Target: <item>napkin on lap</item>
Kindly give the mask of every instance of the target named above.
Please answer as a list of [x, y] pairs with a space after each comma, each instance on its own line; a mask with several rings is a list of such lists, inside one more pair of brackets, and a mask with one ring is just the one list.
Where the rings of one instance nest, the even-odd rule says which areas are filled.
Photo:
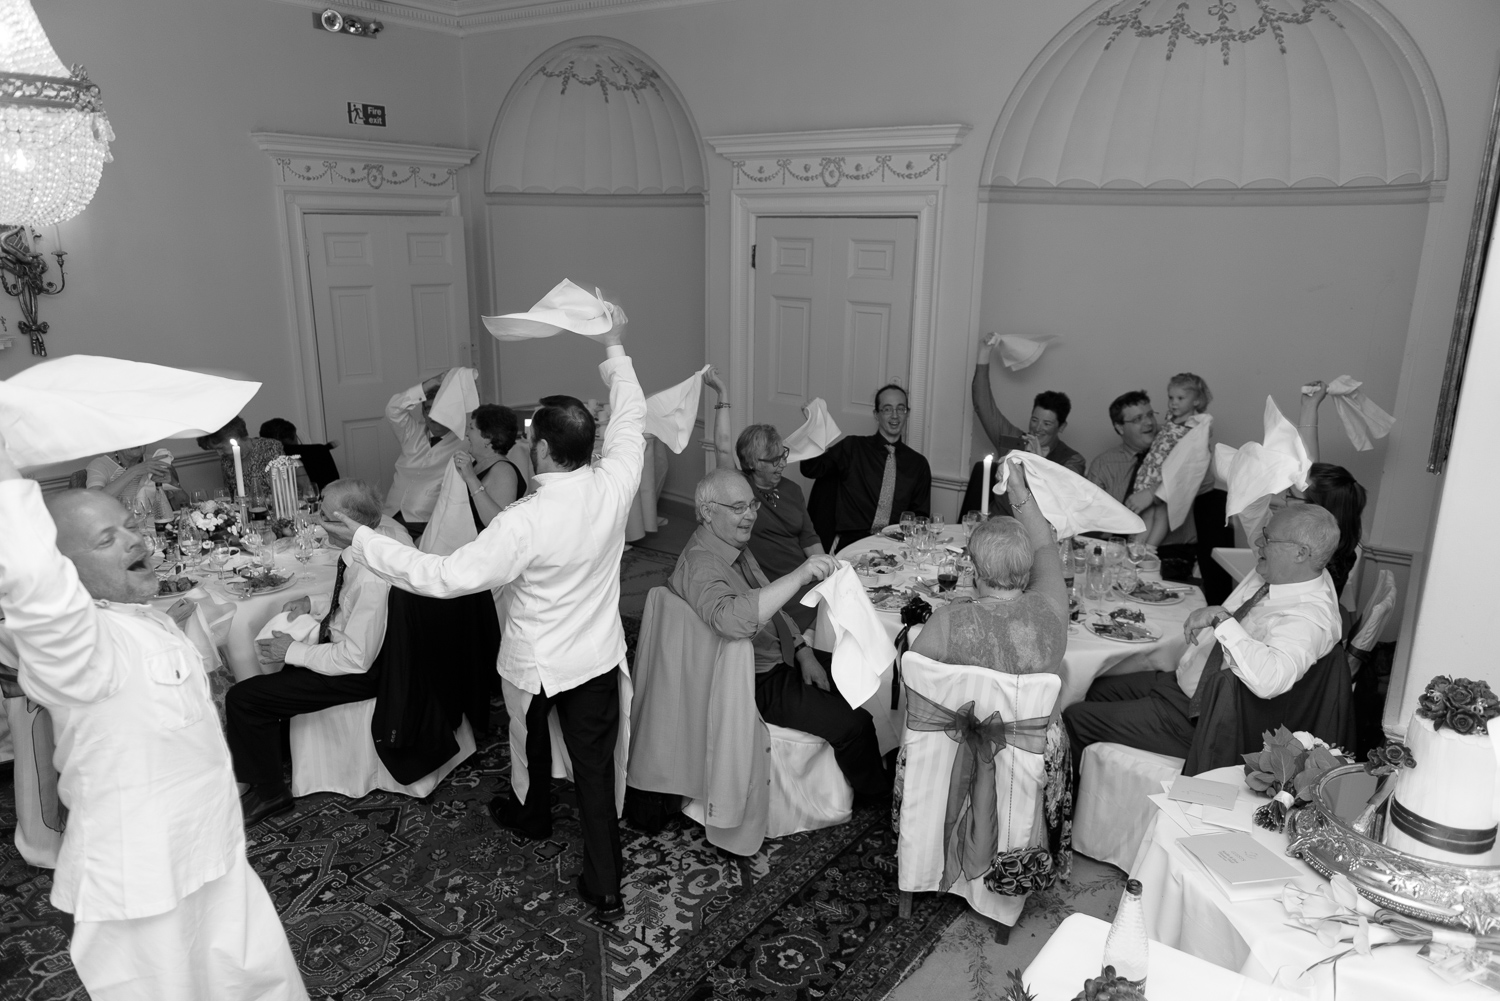
[[831, 681], [851, 707], [858, 708], [878, 691], [881, 674], [895, 662], [895, 648], [852, 567], [845, 563], [833, 574], [805, 594], [801, 600], [804, 605], [815, 608], [820, 600], [825, 605], [835, 633]]
[[1267, 513], [1270, 497], [1290, 487], [1305, 488], [1311, 461], [1295, 427], [1280, 412], [1272, 398], [1268, 396], [1263, 415], [1263, 443], [1249, 442], [1237, 449], [1219, 443], [1215, 450], [1215, 466], [1218, 477], [1229, 485], [1225, 516], [1241, 515], [1247, 532], [1253, 540]]
[[[256, 635], [255, 641], [271, 640], [275, 631], [290, 635], [295, 642], [316, 643], [321, 616], [315, 613], [299, 615], [294, 618], [285, 612], [277, 612]], [[317, 604], [319, 598], [314, 598], [312, 603]]]
[[[1372, 449], [1371, 437], [1382, 438], [1388, 435], [1396, 419], [1366, 397], [1361, 390], [1362, 383], [1347, 375], [1342, 375], [1327, 385], [1327, 395], [1332, 398], [1347, 435], [1357, 450], [1363, 451]], [[1315, 387], [1303, 386], [1303, 395], [1310, 395]]]
[[797, 462], [817, 457], [825, 452], [842, 433], [829, 414], [826, 403], [822, 398], [814, 398], [807, 406], [808, 419], [783, 439], [783, 443], [789, 451], [788, 462]]
[[489, 331], [500, 341], [518, 341], [552, 336], [564, 330], [594, 337], [606, 333], [616, 325], [628, 322], [623, 309], [606, 301], [599, 295], [590, 293], [565, 278], [527, 312], [481, 318]]
[[993, 492], [1004, 496], [1009, 473], [1009, 459], [1018, 460], [1025, 468], [1027, 484], [1040, 511], [1050, 521], [1059, 539], [1090, 531], [1130, 535], [1145, 532], [1145, 524], [1141, 518], [1094, 483], [1045, 457], [1014, 449], [999, 460], [997, 480]]
[[476, 369], [457, 366], [446, 373], [435, 397], [430, 412], [432, 419], [448, 428], [461, 438], [466, 434], [467, 418], [479, 405]]
[[0, 383], [0, 428], [13, 461], [19, 468], [60, 462], [171, 438], [190, 438], [216, 431], [235, 417], [256, 393], [261, 383], [231, 379], [151, 364], [87, 355], [72, 355], [37, 364]]
[[699, 415], [699, 403], [703, 385], [702, 378], [711, 366], [706, 365], [686, 380], [668, 389], [653, 395], [646, 400], [647, 409], [643, 430], [666, 444], [672, 452], [680, 454], [690, 441]]
[[1182, 524], [1190, 512], [1211, 462], [1209, 449], [1212, 423], [1212, 415], [1198, 414], [1188, 418], [1193, 429], [1173, 446], [1162, 465], [1162, 481], [1155, 494], [1167, 504], [1170, 529], [1175, 530]]

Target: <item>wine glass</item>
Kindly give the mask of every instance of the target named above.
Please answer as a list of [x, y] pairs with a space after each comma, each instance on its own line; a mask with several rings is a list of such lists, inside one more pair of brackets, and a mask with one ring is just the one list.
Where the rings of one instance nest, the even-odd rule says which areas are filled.
[[976, 510], [969, 510], [964, 513], [961, 520], [961, 524], [965, 532], [966, 538], [971, 536], [974, 529], [982, 520], [982, 516], [980, 512]]
[[904, 537], [910, 541], [917, 516], [913, 511], [905, 511], [901, 514], [900, 521], [900, 529]]
[[941, 541], [945, 520], [941, 514], [934, 513], [929, 516], [929, 528], [935, 540]]

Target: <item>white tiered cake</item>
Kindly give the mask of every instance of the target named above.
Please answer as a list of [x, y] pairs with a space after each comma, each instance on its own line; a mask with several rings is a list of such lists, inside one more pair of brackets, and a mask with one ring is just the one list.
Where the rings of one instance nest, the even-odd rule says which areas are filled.
[[1482, 727], [1464, 736], [1447, 727], [1437, 728], [1432, 720], [1414, 713], [1409, 722], [1405, 742], [1416, 762], [1415, 767], [1398, 769], [1383, 841], [1389, 846], [1414, 855], [1466, 866], [1500, 865], [1500, 851], [1496, 850], [1496, 830], [1500, 809], [1495, 796], [1497, 760], [1490, 738]]

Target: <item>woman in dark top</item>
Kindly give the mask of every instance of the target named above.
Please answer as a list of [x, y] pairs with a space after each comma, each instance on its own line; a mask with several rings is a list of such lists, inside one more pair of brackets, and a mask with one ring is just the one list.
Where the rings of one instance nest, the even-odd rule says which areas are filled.
[[[719, 462], [743, 472], [760, 507], [748, 547], [771, 581], [800, 567], [808, 557], [825, 553], [810, 519], [801, 485], [784, 477], [788, 453], [776, 428], [766, 423], [747, 426], [732, 446], [727, 393], [716, 370], [711, 370], [703, 376], [705, 384], [716, 393], [714, 440]], [[805, 588], [783, 608], [803, 631], [811, 627], [816, 619], [816, 610], [799, 603]]]
[[259, 432], [261, 438], [280, 441], [286, 455], [300, 457], [307, 479], [320, 491], [330, 483], [341, 477], [331, 452], [339, 443], [332, 441], [325, 443], [301, 443], [296, 426], [284, 418], [272, 418], [262, 423]]
[[478, 406], [470, 418], [467, 431], [468, 452], [459, 452], [454, 457], [454, 463], [467, 485], [478, 528], [483, 529], [507, 506], [526, 493], [526, 483], [518, 467], [505, 457], [514, 446], [519, 436], [520, 426], [515, 413], [508, 408], [490, 404]]

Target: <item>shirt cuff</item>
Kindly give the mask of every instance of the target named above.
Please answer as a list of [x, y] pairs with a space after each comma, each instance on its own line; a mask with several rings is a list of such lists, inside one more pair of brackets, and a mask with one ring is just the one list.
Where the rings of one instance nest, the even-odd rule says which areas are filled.
[[607, 358], [612, 358], [623, 357], [626, 353], [622, 344], [611, 344], [606, 346], [606, 350]]
[[367, 526], [361, 526], [354, 535], [347, 549], [349, 557], [362, 560], [365, 546], [368, 540], [378, 535], [375, 531]]
[[1214, 634], [1223, 646], [1228, 647], [1233, 642], [1241, 642], [1248, 641], [1253, 642], [1253, 638], [1248, 634], [1240, 622], [1231, 615], [1220, 623], [1214, 630]]
[[293, 641], [289, 646], [284, 658], [284, 663], [296, 666], [306, 666], [308, 657], [313, 645], [298, 641]]

